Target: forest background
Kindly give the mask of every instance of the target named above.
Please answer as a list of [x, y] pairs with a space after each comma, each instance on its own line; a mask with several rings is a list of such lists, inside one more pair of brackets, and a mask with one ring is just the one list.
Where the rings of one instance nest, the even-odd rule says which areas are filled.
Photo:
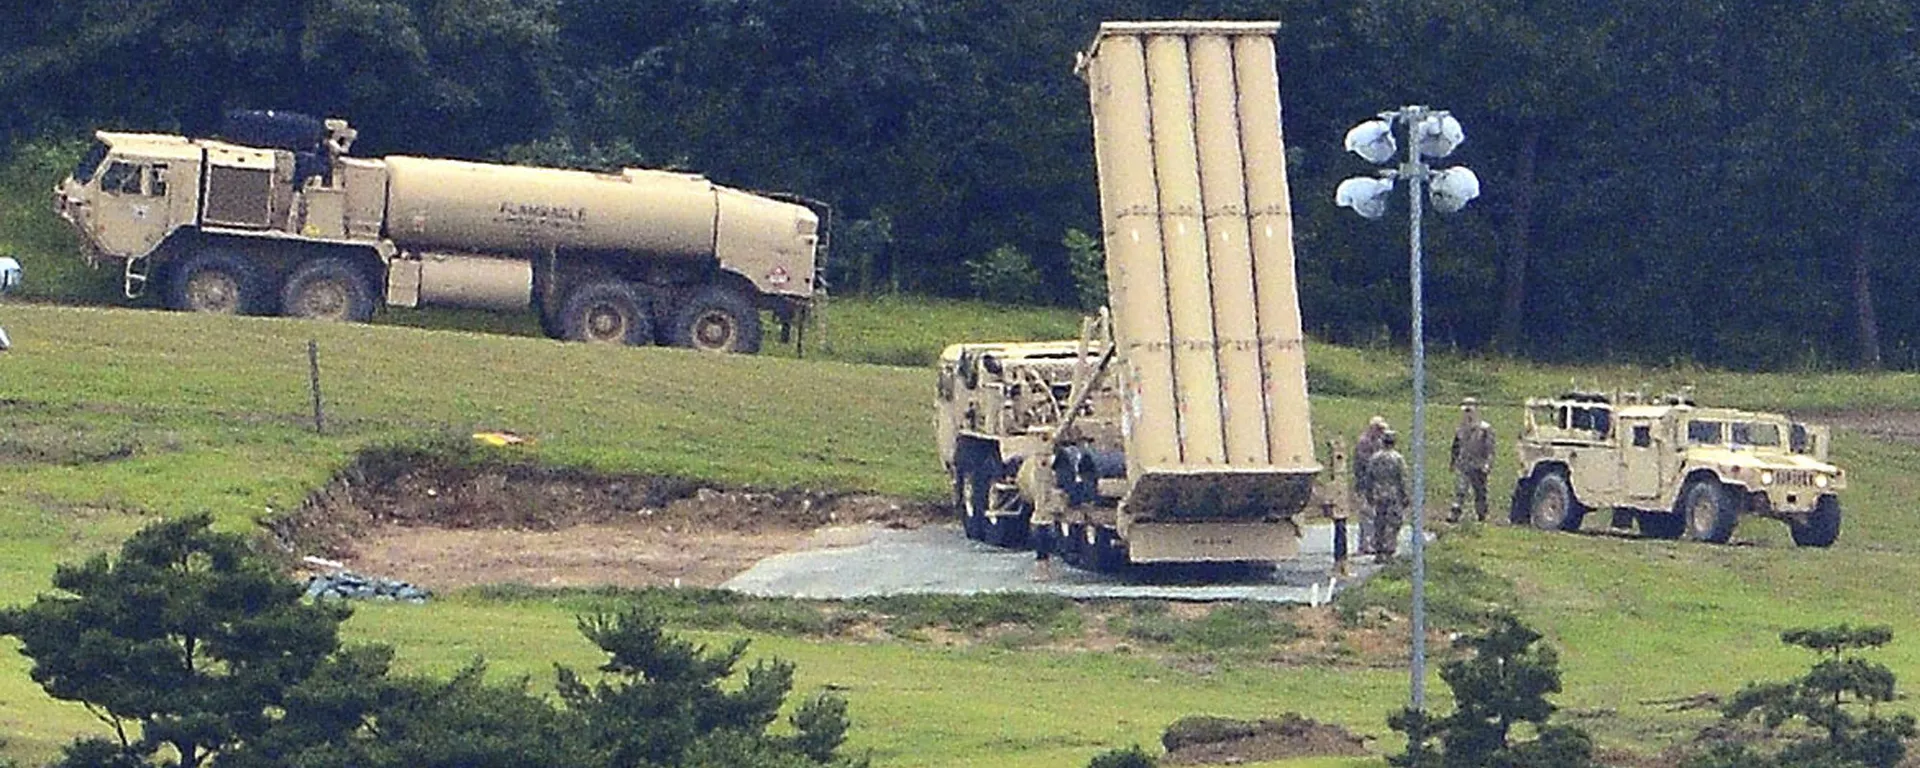
[[829, 278], [839, 293], [902, 292], [1066, 305], [1086, 301], [1085, 236], [1099, 227], [1085, 86], [1071, 68], [1103, 19], [1275, 19], [1304, 315], [1315, 337], [1346, 344], [1403, 343], [1408, 313], [1404, 212], [1368, 223], [1332, 206], [1334, 185], [1371, 169], [1339, 147], [1346, 128], [1383, 110], [1416, 103], [1450, 110], [1465, 125], [1469, 141], [1446, 164], [1469, 164], [1482, 179], [1483, 197], [1457, 216], [1428, 220], [1426, 302], [1429, 344], [1557, 361], [1695, 362], [1741, 369], [1920, 368], [1920, 295], [1909, 276], [1920, 165], [1920, 44], [1913, 2], [1869, 0], [1719, 3], [1444, 0], [1299, 0], [1195, 3], [1064, 0], [67, 0], [22, 3], [0, 33], [0, 161], [77, 152], [95, 127], [210, 134], [228, 109], [282, 109], [349, 118], [361, 132], [356, 155], [413, 154], [599, 167], [636, 165], [696, 170], [730, 186], [801, 193], [835, 208]]

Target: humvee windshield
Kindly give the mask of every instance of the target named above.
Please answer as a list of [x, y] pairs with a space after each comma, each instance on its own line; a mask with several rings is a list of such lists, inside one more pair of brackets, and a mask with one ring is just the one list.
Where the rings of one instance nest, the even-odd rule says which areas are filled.
[[81, 185], [89, 183], [109, 152], [109, 146], [103, 142], [96, 140], [78, 162], [71, 176]]
[[1763, 447], [1775, 447], [1781, 444], [1779, 427], [1775, 424], [1766, 422], [1736, 422], [1731, 424], [1732, 442], [1738, 445], [1747, 445]]
[[1764, 447], [1774, 447], [1781, 445], [1781, 435], [1779, 425], [1769, 422], [1726, 422], [1706, 420], [1695, 420], [1688, 423], [1687, 432], [1689, 442], [1695, 444], [1724, 444]]

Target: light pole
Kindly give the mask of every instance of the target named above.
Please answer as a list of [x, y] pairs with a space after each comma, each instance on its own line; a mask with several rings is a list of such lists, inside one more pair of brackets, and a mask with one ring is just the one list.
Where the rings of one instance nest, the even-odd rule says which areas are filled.
[[1423, 186], [1429, 187], [1435, 208], [1443, 212], [1455, 212], [1480, 193], [1478, 179], [1471, 170], [1461, 166], [1433, 172], [1424, 159], [1446, 157], [1465, 139], [1460, 124], [1448, 112], [1421, 106], [1407, 106], [1356, 126], [1346, 134], [1345, 148], [1376, 164], [1390, 163], [1395, 152], [1395, 128], [1404, 128], [1407, 135], [1407, 159], [1395, 168], [1381, 169], [1375, 177], [1351, 177], [1338, 185], [1336, 203], [1372, 220], [1384, 215], [1395, 180], [1404, 178], [1409, 184], [1410, 222], [1411, 343], [1413, 376], [1411, 553], [1412, 572], [1411, 708], [1424, 709], [1426, 652], [1424, 526], [1425, 478], [1425, 380], [1422, 253]]

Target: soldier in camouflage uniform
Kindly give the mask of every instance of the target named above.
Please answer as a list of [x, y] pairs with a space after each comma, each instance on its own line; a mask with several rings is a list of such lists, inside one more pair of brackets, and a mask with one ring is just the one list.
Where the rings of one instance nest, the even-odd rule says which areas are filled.
[[1365, 490], [1368, 460], [1381, 448], [1384, 434], [1388, 431], [1388, 424], [1382, 416], [1374, 415], [1356, 441], [1352, 456], [1352, 497], [1358, 505], [1357, 513], [1359, 530], [1357, 553], [1364, 554], [1372, 552], [1373, 537], [1372, 532], [1374, 515]]
[[1364, 495], [1371, 510], [1374, 521], [1371, 532], [1372, 542], [1371, 550], [1382, 563], [1391, 558], [1397, 550], [1398, 533], [1410, 505], [1410, 496], [1407, 488], [1408, 468], [1405, 460], [1395, 448], [1396, 436], [1392, 430], [1383, 430], [1381, 448], [1368, 458], [1362, 483]]
[[1473, 493], [1476, 519], [1483, 522], [1488, 518], [1487, 481], [1495, 451], [1495, 437], [1490, 423], [1481, 419], [1477, 409], [1477, 400], [1470, 397], [1464, 399], [1461, 406], [1462, 418], [1455, 432], [1451, 450], [1451, 467], [1456, 475], [1455, 492], [1448, 519], [1450, 523], [1459, 523], [1467, 494]]

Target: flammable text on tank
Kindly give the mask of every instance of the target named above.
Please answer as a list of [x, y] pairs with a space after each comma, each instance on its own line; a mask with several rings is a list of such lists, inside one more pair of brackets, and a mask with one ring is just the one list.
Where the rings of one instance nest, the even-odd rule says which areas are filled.
[[538, 313], [542, 330], [555, 338], [640, 345], [655, 343], [743, 353], [759, 351], [763, 310], [786, 326], [807, 322], [816, 299], [819, 249], [830, 217], [826, 205], [794, 196], [765, 196], [715, 184], [695, 174], [629, 169], [613, 174], [392, 155], [369, 159], [348, 154], [357, 132], [341, 119], [320, 120], [288, 112], [231, 113], [224, 140], [102, 130], [79, 164], [54, 190], [56, 209], [84, 241], [77, 251], [92, 266], [116, 261], [128, 299], [156, 289], [170, 309], [365, 322], [381, 307], [447, 306]]
[[495, 221], [508, 221], [537, 220], [582, 222], [586, 219], [587, 211], [584, 207], [560, 206], [530, 203], [519, 203], [511, 201], [502, 201], [499, 209], [502, 216]]

